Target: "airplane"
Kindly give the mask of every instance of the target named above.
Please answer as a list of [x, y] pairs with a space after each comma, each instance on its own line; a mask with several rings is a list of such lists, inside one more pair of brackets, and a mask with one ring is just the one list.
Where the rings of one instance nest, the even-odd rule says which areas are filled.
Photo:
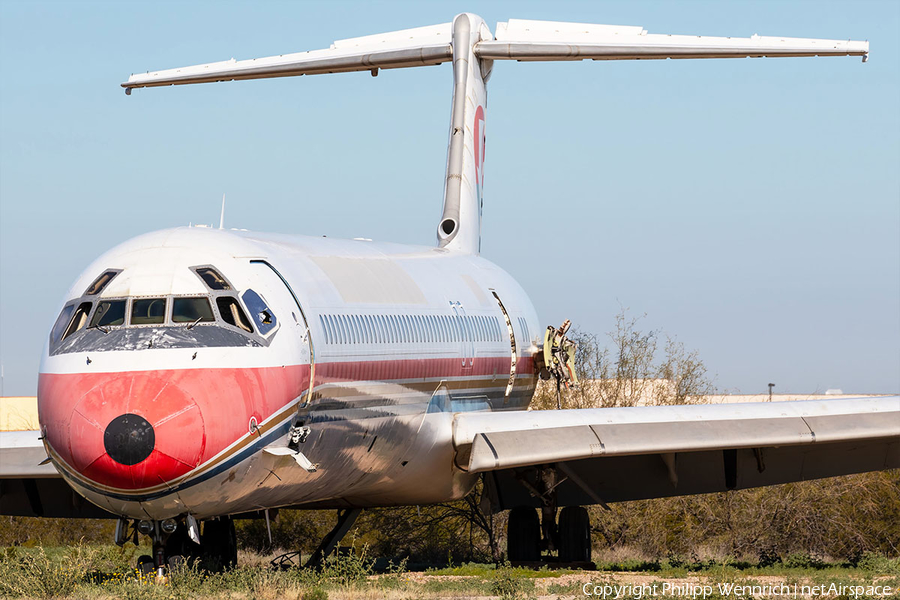
[[853, 56], [868, 58], [868, 42], [771, 37], [732, 38], [652, 34], [639, 27], [518, 20], [499, 23], [493, 33], [479, 16], [464, 12], [448, 23], [334, 42], [328, 49], [135, 74], [121, 84], [127, 95], [140, 88], [319, 74], [404, 68], [452, 63], [453, 88], [443, 205], [434, 247], [184, 226], [141, 235], [104, 253], [80, 274], [65, 296], [44, 348], [38, 383], [39, 431], [0, 433], [0, 515], [116, 518], [116, 543], [149, 535], [154, 555], [146, 565], [160, 574], [173, 562], [202, 554], [228, 566], [236, 563], [234, 519], [285, 507], [339, 509], [338, 522], [307, 564], [316, 564], [331, 552], [364, 508], [438, 503], [460, 499], [483, 481], [486, 511], [509, 510], [507, 557], [512, 561], [535, 561], [548, 548], [566, 562], [590, 560], [590, 523], [585, 506], [639, 499], [725, 491], [900, 467], [900, 396], [768, 403], [527, 411], [539, 377], [565, 382], [571, 375], [573, 346], [563, 327], [543, 327], [525, 290], [501, 268], [480, 256], [485, 146], [486, 87], [497, 61], [641, 60], [707, 58]]

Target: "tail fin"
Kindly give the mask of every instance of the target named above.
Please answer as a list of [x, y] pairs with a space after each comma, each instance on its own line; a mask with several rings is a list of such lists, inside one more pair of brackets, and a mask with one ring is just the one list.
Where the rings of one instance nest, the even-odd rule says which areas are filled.
[[494, 39], [482, 18], [464, 12], [453, 20], [452, 38], [454, 83], [442, 217], [437, 232], [439, 246], [478, 255], [480, 251], [480, 238], [483, 201], [482, 188], [484, 174], [486, 83], [493, 61], [483, 61], [474, 55], [476, 44]]

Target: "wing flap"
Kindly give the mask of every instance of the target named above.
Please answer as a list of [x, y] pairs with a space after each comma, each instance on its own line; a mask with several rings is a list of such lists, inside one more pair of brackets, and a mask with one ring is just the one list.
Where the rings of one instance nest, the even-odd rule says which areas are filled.
[[599, 457], [622, 456], [797, 446], [802, 445], [900, 439], [900, 397], [846, 400], [669, 407], [647, 407], [558, 411], [534, 411], [520, 415], [503, 414], [457, 415], [454, 437], [458, 453], [457, 464], [466, 464], [471, 473]]
[[60, 477], [54, 466], [47, 461], [47, 454], [40, 437], [40, 431], [31, 430], [29, 431], [6, 431], [0, 432], [0, 452], [2, 456], [0, 463], [0, 479], [23, 478], [55, 478]]

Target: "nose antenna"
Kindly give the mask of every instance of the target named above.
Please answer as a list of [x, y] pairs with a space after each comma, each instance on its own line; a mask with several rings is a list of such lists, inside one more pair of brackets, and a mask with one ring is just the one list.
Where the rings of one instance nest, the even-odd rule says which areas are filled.
[[220, 217], [219, 229], [221, 230], [224, 229], [224, 225], [225, 203], [225, 193], [223, 193], [221, 208]]

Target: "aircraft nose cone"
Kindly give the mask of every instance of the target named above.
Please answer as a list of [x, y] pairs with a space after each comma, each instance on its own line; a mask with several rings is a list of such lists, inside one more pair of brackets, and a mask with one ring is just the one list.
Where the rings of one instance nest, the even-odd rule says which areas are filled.
[[104, 446], [107, 454], [116, 462], [122, 465], [130, 466], [139, 463], [149, 457], [155, 447], [155, 433], [151, 424], [144, 418], [136, 414], [122, 414], [110, 422], [104, 433]]
[[194, 382], [194, 372], [141, 371], [131, 372], [65, 375], [45, 378], [39, 393], [42, 419], [48, 445], [73, 476], [101, 489], [142, 490], [165, 486], [196, 468], [201, 462], [206, 442], [206, 429], [200, 404], [202, 387]]

